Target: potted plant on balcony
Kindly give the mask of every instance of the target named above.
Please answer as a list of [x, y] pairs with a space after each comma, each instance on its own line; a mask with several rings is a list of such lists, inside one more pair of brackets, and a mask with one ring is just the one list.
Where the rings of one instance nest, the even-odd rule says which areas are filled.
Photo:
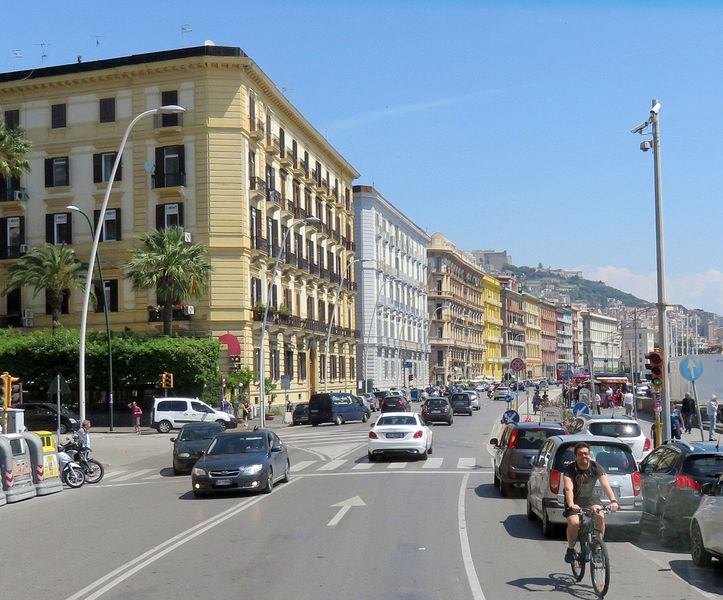
[[292, 313], [291, 308], [284, 304], [280, 306], [278, 311], [279, 321], [284, 322], [288, 322], [289, 319]]
[[263, 318], [265, 310], [265, 304], [259, 302], [254, 305], [253, 310], [254, 316], [254, 320], [258, 320], [259, 321], [263, 320]]

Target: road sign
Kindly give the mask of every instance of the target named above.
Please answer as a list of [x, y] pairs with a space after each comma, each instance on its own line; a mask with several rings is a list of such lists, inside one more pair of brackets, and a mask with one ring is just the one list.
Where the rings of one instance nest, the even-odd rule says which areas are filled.
[[514, 410], [507, 410], [502, 417], [502, 423], [505, 424], [516, 423], [520, 421], [520, 416], [518, 412]]
[[567, 381], [572, 380], [573, 378], [573, 371], [569, 370], [563, 372], [563, 379]]
[[412, 361], [405, 361], [404, 364], [404, 368], [407, 369], [411, 369], [413, 365]]
[[686, 380], [691, 382], [700, 378], [703, 371], [703, 365], [700, 358], [696, 356], [688, 356], [683, 358], [679, 365], [679, 370], [682, 377]]
[[550, 406], [548, 407], [543, 407], [541, 413], [540, 422], [545, 423], [563, 423], [563, 412], [561, 407], [555, 406]]
[[589, 414], [590, 411], [588, 405], [583, 402], [578, 402], [573, 408], [573, 414], [574, 416], [578, 416], [580, 414]]
[[526, 366], [525, 361], [517, 356], [511, 361], [510, 365], [510, 369], [515, 372], [520, 372], [524, 370]]

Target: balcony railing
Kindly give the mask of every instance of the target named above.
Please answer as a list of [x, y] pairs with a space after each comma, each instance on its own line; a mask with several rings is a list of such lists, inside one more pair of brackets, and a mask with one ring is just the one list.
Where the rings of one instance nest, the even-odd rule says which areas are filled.
[[259, 139], [265, 134], [265, 126], [264, 122], [260, 119], [250, 119], [250, 132], [252, 137]]
[[268, 247], [269, 247], [267, 239], [262, 237], [252, 237], [252, 247], [253, 249], [261, 251], [265, 253], [268, 252]]
[[277, 190], [267, 189], [266, 194], [267, 200], [276, 204], [280, 206], [281, 204], [281, 193]]
[[154, 174], [153, 179], [153, 187], [156, 188], [178, 187], [186, 185], [186, 173], [162, 173], [160, 174]]
[[[148, 322], [163, 322], [163, 311], [162, 307], [148, 308]], [[173, 308], [172, 312], [173, 316], [173, 321], [188, 321], [192, 320], [192, 315], [185, 313], [183, 308]]]
[[18, 328], [22, 327], [22, 317], [19, 315], [0, 315], [0, 328], [4, 328], [13, 327]]

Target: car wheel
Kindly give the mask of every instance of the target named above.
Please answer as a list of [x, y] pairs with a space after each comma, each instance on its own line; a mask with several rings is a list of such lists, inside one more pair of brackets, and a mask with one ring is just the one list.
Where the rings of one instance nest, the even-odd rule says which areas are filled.
[[68, 430], [67, 424], [61, 423], [59, 427], [59, 433], [63, 435], [66, 434], [67, 434]]
[[427, 452], [429, 455], [433, 454], [433, 445], [430, 445], [430, 446]]
[[705, 550], [699, 526], [697, 522], [693, 522], [691, 529], [690, 539], [691, 547], [691, 556], [694, 563], [701, 567], [707, 567], [711, 562], [711, 554]]
[[368, 421], [368, 417], [365, 412], [365, 414], [363, 414], [362, 419], [361, 418], [362, 423], [366, 423]]
[[312, 427], [318, 427], [319, 423], [311, 423]]
[[228, 423], [225, 421], [221, 419], [216, 420], [217, 425], [218, 424], [224, 426], [224, 428], [228, 428]]
[[543, 507], [542, 516], [542, 530], [543, 536], [547, 538], [551, 538], [555, 536], [556, 532], [556, 527], [551, 523], [550, 523], [547, 511]]
[[450, 427], [453, 423], [453, 419], [450, 419], [448, 423], [448, 424]]
[[658, 523], [659, 524], [658, 531], [660, 541], [663, 546], [673, 546], [680, 542], [679, 536], [677, 534], [674, 526], [671, 520], [667, 518], [664, 512], [660, 515]]
[[368, 459], [370, 463], [378, 461], [377, 460], [377, 456], [369, 452], [368, 453]]
[[173, 473], [176, 477], [177, 476], [181, 475], [181, 471], [174, 466], [173, 467]]
[[504, 481], [500, 480], [500, 495], [505, 498], [509, 497], [510, 493], [510, 488], [509, 484], [505, 483]]
[[267, 473], [267, 480], [266, 485], [262, 491], [266, 494], [270, 494], [272, 492], [274, 483], [273, 482], [273, 470], [270, 466]]
[[290, 479], [290, 464], [288, 460], [287, 459], [284, 474], [284, 475], [281, 480], [284, 483], [288, 483]]
[[172, 427], [171, 423], [167, 420], [163, 420], [158, 423], [157, 427], [157, 431], [160, 433], [167, 433], [171, 431]]
[[425, 451], [418, 455], [419, 459], [419, 460], [426, 461], [428, 457], [428, 452], [426, 449]]
[[334, 425], [338, 426], [342, 424], [342, 420], [341, 417], [337, 416], [334, 419]]
[[528, 520], [534, 521], [536, 516], [532, 507], [531, 502], [529, 496], [529, 492], [525, 495], [527, 496], [526, 505], [526, 512]]

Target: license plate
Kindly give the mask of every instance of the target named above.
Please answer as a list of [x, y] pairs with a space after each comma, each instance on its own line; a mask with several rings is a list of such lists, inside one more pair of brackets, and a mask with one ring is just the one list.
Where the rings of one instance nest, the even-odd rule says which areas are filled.
[[440, 410], [433, 410], [432, 409], [431, 414], [441, 414], [442, 411]]
[[387, 433], [386, 436], [389, 439], [395, 439], [402, 438], [404, 437], [404, 433]]
[[215, 487], [216, 486], [228, 486], [232, 485], [232, 483], [230, 479], [219, 479], [214, 482]]

